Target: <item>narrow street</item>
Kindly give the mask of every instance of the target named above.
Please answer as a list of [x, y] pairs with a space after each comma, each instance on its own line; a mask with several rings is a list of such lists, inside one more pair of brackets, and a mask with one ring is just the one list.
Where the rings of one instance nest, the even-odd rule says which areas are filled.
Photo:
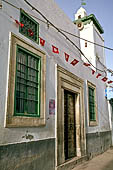
[[113, 170], [113, 148], [112, 148], [108, 150], [102, 154], [93, 158], [94, 159], [85, 162], [71, 170]]

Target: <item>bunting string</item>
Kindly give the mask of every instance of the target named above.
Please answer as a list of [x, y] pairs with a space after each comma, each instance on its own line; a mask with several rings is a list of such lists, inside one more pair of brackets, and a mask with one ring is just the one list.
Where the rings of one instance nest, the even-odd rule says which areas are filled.
[[[11, 16], [10, 15], [11, 20], [12, 18], [13, 20], [19, 27], [24, 28], [24, 24], [15, 19]], [[51, 45], [52, 51], [53, 53], [57, 54], [61, 53], [59, 51], [59, 47], [58, 49], [55, 45]], [[94, 70], [91, 68], [89, 67], [92, 67], [92, 64], [83, 62], [83, 65], [90, 68], [93, 76], [95, 74], [95, 70]], [[108, 80], [108, 78], [107, 77], [103, 77], [101, 80], [104, 82], [107, 82], [109, 84], [113, 83], [113, 81], [112, 80]], [[74, 58], [71, 62], [70, 64], [73, 66], [77, 65], [79, 62], [78, 60]], [[44, 47], [46, 42], [43, 38], [39, 37], [40, 41], [40, 45]], [[65, 52], [63, 52], [65, 56], [65, 61], [68, 62], [69, 62], [70, 55]], [[34, 36], [36, 34], [29, 28], [27, 28], [28, 31], [30, 36]], [[97, 73], [96, 77], [97, 79], [103, 75], [99, 73]]]
[[[66, 37], [65, 33], [64, 35], [63, 32], [75, 37], [83, 40], [93, 44], [99, 46], [103, 48], [105, 48], [109, 50], [112, 50], [113, 52], [113, 49], [99, 44], [94, 42], [92, 42], [76, 35], [60, 28], [58, 28], [47, 19], [39, 10], [34, 7], [26, 0], [23, 0], [33, 9], [30, 11], [34, 10], [42, 16], [46, 21], [43, 20], [39, 18], [34, 15], [32, 15], [32, 14], [25, 11], [27, 14], [46, 24], [47, 24], [48, 27], [51, 26], [55, 28], [59, 32]], [[14, 8], [18, 10], [20, 10], [20, 8], [9, 2], [5, 0], [1, 0], [3, 1]], [[111, 69], [107, 69], [107, 68], [103, 63], [99, 61], [100, 63], [106, 70], [107, 71], [112, 74], [110, 75], [112, 76], [113, 75], [113, 71]], [[97, 68], [95, 68], [96, 70], [100, 71], [104, 72], [103, 71]], [[69, 41], [74, 45], [76, 45], [71, 41]], [[68, 38], [67, 36], [68, 40], [71, 40], [69, 38]], [[82, 52], [81, 50], [80, 52]], [[31, 35], [32, 37], [32, 34]], [[105, 70], [104, 71], [105, 73]]]
[[[96, 78], [99, 79], [97, 78], [102, 77], [102, 74], [98, 73], [97, 74], [96, 71], [91, 68], [91, 64], [87, 63], [86, 63], [82, 61], [84, 66], [85, 66], [91, 69], [92, 75], [94, 75], [96, 73]], [[52, 52], [56, 54], [59, 54], [59, 48], [55, 47], [57, 46], [51, 45], [52, 49]], [[66, 53], [67, 52], [62, 52], [64, 53], [65, 61], [68, 62], [69, 62], [69, 58], [73, 58], [73, 57]], [[103, 77], [101, 80], [104, 82], [107, 82], [109, 84], [113, 83], [113, 81], [112, 80], [108, 80], [108, 78], [107, 77]], [[77, 65], [79, 62], [78, 60], [74, 58], [75, 59], [72, 60], [70, 64], [73, 66]], [[40, 44], [41, 46], [45, 46], [46, 41], [40, 37]]]
[[69, 55], [68, 54], [64, 52], [65, 56], [65, 59], [68, 63], [69, 57]]

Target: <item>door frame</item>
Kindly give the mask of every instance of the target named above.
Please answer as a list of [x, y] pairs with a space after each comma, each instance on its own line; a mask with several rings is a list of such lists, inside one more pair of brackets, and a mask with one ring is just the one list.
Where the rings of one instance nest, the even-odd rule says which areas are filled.
[[[85, 122], [84, 103], [84, 81], [75, 75], [71, 73], [63, 68], [61, 66], [57, 65], [57, 120], [56, 135], [57, 133], [56, 142], [56, 156], [57, 160], [56, 162], [57, 166], [61, 165], [61, 164], [65, 163], [64, 146], [64, 89], [65, 89], [71, 92], [75, 93], [76, 96], [77, 94], [76, 104], [75, 102], [76, 124], [76, 153], [77, 157], [80, 157], [85, 155], [86, 153], [86, 139], [85, 126]], [[66, 161], [67, 163], [67, 160]]]

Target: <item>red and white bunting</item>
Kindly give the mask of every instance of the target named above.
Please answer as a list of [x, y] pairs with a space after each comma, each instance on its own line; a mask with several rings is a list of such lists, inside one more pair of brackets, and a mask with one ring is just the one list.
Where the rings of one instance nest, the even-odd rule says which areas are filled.
[[24, 24], [20, 23], [20, 27], [23, 28], [24, 26]]
[[45, 40], [40, 37], [40, 42], [41, 46], [44, 46], [45, 44]]
[[106, 82], [109, 84], [113, 83], [113, 81], [109, 80], [111, 81]]
[[101, 75], [99, 72], [96, 77], [97, 78], [99, 78]]
[[87, 66], [91, 66], [91, 64], [87, 63], [83, 63], [83, 65], [89, 67]]
[[[21, 27], [22, 29], [24, 26], [24, 24], [23, 24], [17, 20], [15, 20], [11, 15], [10, 18], [12, 18], [15, 22], [15, 23]], [[59, 54], [59, 49], [53, 45], [52, 46], [52, 52], [58, 54]], [[45, 40], [40, 37], [39, 36], [40, 40], [40, 45], [43, 46], [45, 45]], [[65, 56], [65, 59], [67, 63], [69, 60], [70, 55], [64, 52]], [[79, 61], [75, 59], [69, 64], [72, 64], [74, 67]], [[28, 31], [31, 37], [32, 36], [34, 35], [34, 33], [29, 27]], [[105, 82], [109, 79], [107, 77], [103, 77], [101, 80], [104, 82]], [[84, 62], [83, 65], [87, 67], [91, 66], [91, 64]], [[96, 76], [96, 78], [100, 78], [98, 77], [102, 76], [99, 72]], [[95, 74], [95, 70], [91, 69], [92, 73], [93, 76]], [[111, 81], [110, 79], [107, 83], [109, 84], [113, 83], [112, 79]]]
[[92, 75], [94, 75], [95, 71], [95, 70], [92, 69]]
[[17, 20], [15, 20], [16, 24], [18, 24], [22, 29], [24, 26], [25, 25], [21, 23]]
[[106, 77], [105, 77], [101, 79], [103, 80], [101, 81], [105, 82], [109, 79]]
[[28, 29], [28, 31], [30, 34], [30, 36], [33, 36], [34, 34], [32, 30], [30, 29]]
[[52, 52], [58, 54], [59, 54], [59, 52], [58, 48], [52, 45]]
[[72, 64], [74, 67], [79, 61], [75, 59], [69, 64]]
[[68, 54], [64, 52], [65, 56], [65, 59], [68, 63], [69, 57], [69, 55]]

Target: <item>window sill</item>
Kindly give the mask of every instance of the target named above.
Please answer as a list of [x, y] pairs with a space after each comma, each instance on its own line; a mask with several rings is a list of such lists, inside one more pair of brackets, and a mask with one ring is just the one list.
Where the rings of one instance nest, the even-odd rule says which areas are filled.
[[[45, 98], [46, 100], [45, 94], [46, 96], [45, 92], [46, 86], [45, 87], [46, 79], [46, 57], [45, 53], [38, 49], [33, 46], [17, 36], [12, 33], [10, 33], [10, 60], [9, 64], [8, 81], [8, 87], [7, 85], [8, 90], [6, 104], [6, 114], [5, 127], [35, 127], [44, 126], [46, 121], [45, 120]], [[15, 86], [16, 62], [16, 55], [17, 45], [22, 47], [29, 51], [30, 51], [37, 55], [35, 56], [40, 56], [41, 58], [41, 83], [40, 100], [42, 101], [40, 107], [40, 117], [22, 116], [23, 115], [15, 116], [14, 113], [14, 104], [15, 90]]]
[[89, 122], [89, 126], [97, 126], [98, 124], [96, 120], [91, 121]]
[[15, 116], [9, 116], [11, 117], [7, 116], [6, 121], [6, 126], [4, 127], [32, 127], [45, 126], [45, 119], [43, 118], [37, 118], [39, 117], [35, 118], [37, 117], [32, 118], [34, 117], [29, 117]]

